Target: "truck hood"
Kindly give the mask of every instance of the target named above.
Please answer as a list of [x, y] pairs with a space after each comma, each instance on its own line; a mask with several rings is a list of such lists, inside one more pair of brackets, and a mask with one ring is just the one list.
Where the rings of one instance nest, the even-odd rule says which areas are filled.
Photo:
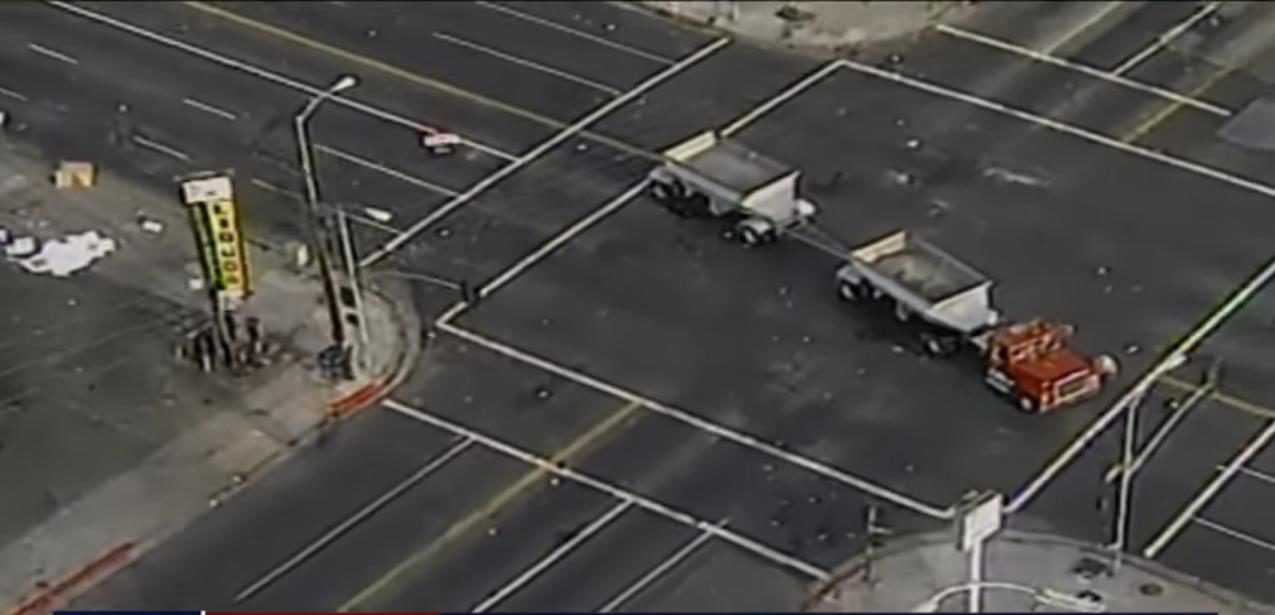
[[1057, 381], [1080, 372], [1091, 370], [1090, 362], [1073, 351], [1069, 349], [1064, 348], [1045, 355], [1035, 360], [1018, 364], [1013, 367], [1013, 371], [1025, 377], [1042, 383]]

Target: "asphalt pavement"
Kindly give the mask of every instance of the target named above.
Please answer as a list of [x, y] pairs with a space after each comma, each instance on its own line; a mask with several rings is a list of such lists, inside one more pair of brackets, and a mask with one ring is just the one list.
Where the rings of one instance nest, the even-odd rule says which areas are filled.
[[[1015, 492], [1039, 473], [1165, 350], [1269, 258], [1270, 196], [1243, 180], [1260, 180], [1261, 155], [1218, 144], [1213, 134], [1231, 112], [1266, 90], [1256, 71], [1237, 69], [1213, 80], [1199, 73], [1222, 40], [1255, 36], [1262, 19], [1203, 22], [1189, 51], [1166, 45], [1120, 74], [1206, 101], [1194, 104], [1112, 80], [1135, 47], [1200, 9], [1148, 4], [1103, 21], [1095, 34], [1050, 47], [1104, 71], [1105, 78], [937, 31], [895, 57], [861, 58], [923, 81], [897, 84], [852, 68], [839, 69], [744, 128], [739, 139], [805, 170], [804, 188], [822, 207], [821, 223], [851, 245], [903, 227], [921, 234], [997, 279], [996, 301], [1011, 317], [1041, 316], [1077, 324], [1080, 349], [1118, 355], [1123, 373], [1098, 399], [1049, 416], [1023, 416], [981, 384], [976, 360], [940, 362], [918, 356], [906, 331], [877, 310], [838, 305], [830, 288], [836, 260], [794, 242], [748, 251], [721, 238], [721, 226], [673, 219], [644, 197], [634, 198], [457, 320], [459, 325], [573, 371], [573, 381], [442, 333], [399, 399], [444, 423], [422, 424], [386, 408], [360, 418], [325, 447], [290, 465], [82, 601], [85, 606], [438, 609], [593, 609], [638, 584], [625, 609], [799, 603], [808, 584], [863, 547], [869, 508], [897, 533], [941, 528], [943, 510], [974, 488]], [[609, 5], [517, 4], [521, 17], [486, 5], [401, 5], [393, 16], [331, 2], [304, 12], [296, 5], [217, 5], [255, 20], [252, 24], [179, 5], [100, 4], [91, 8], [317, 87], [348, 71], [364, 80], [348, 97], [514, 156], [712, 39]], [[596, 142], [573, 137], [424, 231], [388, 260], [389, 267], [485, 281], [643, 177], [644, 164]], [[653, 149], [736, 118], [818, 68], [813, 60], [731, 44], [591, 128]], [[1154, 454], [1137, 483], [1133, 549], [1144, 549], [1269, 421], [1218, 398], [1203, 402]], [[1233, 478], [1164, 552], [1164, 560], [1195, 575], [1269, 600], [1270, 537], [1242, 500], [1270, 496], [1248, 474]], [[138, 58], [197, 83], [252, 88], [233, 98], [245, 113], [286, 119], [305, 94], [48, 7], [23, 7], [23, 33], [86, 58], [69, 76], [98, 56], [73, 45], [105, 36], [121, 64]], [[475, 150], [438, 163], [414, 146], [421, 129], [333, 105], [315, 123], [316, 140], [449, 190], [461, 191], [507, 159]], [[1109, 537], [1110, 487], [1102, 479], [1117, 449], [1111, 429], [1065, 469], [1011, 522], [1097, 542]], [[465, 428], [548, 460], [560, 461], [617, 489], [609, 493], [571, 478], [534, 475], [514, 495], [503, 495], [533, 468], [506, 449], [477, 441], [327, 548], [241, 604], [233, 595], [403, 477], [445, 452]], [[363, 167], [324, 181], [340, 199], [382, 204], [404, 228], [449, 200], [446, 193]], [[1260, 336], [1270, 319], [1252, 308], [1240, 312], [1205, 351], [1233, 358], [1244, 401], [1263, 406]], [[170, 138], [215, 150], [229, 132], [174, 119]], [[170, 93], [143, 80], [120, 84], [105, 67], [93, 87], [151, 100]], [[1042, 42], [992, 27], [983, 33], [1035, 50]], [[287, 494], [354, 480], [368, 483], [301, 499]], [[58, 132], [46, 103], [42, 131], [73, 143], [75, 130]], [[1239, 465], [1260, 473], [1274, 465], [1261, 450]], [[693, 545], [706, 524], [721, 523], [731, 532]], [[602, 389], [613, 385], [647, 398], [644, 408]], [[308, 518], [268, 542], [247, 538]], [[1058, 10], [1040, 3], [1019, 11], [1023, 20]], [[110, 113], [119, 95], [100, 96], [96, 118]], [[366, 228], [359, 237], [371, 247], [389, 231]], [[361, 469], [346, 481], [328, 475], [344, 464]], [[181, 585], [164, 579], [217, 564]], [[12, 44], [5, 64], [31, 65]], [[273, 147], [284, 157], [286, 132], [277, 132]], [[466, 89], [442, 94], [437, 80]], [[651, 500], [676, 512], [653, 513]]]

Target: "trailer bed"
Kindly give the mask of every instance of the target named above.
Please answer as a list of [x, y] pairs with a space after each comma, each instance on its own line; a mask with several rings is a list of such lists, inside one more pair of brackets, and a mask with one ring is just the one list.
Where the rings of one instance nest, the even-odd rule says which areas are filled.
[[895, 300], [898, 317], [904, 318], [914, 314], [931, 323], [968, 335], [999, 321], [999, 313], [992, 307], [990, 292], [993, 283], [989, 278], [945, 252], [905, 231], [899, 231], [852, 251], [848, 263], [839, 270], [837, 276], [841, 284], [850, 284], [841, 292], [848, 297], [860, 293], [855, 288], [865, 285]]
[[791, 168], [770, 158], [763, 156], [736, 142], [730, 141], [720, 141], [714, 146], [696, 154], [685, 161], [688, 167], [738, 193], [746, 194], [792, 172]]
[[880, 257], [872, 264], [880, 273], [898, 282], [930, 302], [938, 302], [962, 291], [986, 281], [985, 277], [938, 252], [937, 248], [913, 240], [897, 251]]

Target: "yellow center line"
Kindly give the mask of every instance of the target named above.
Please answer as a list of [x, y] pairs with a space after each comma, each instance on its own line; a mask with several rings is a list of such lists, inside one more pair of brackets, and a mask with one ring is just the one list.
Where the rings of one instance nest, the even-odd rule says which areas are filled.
[[[379, 60], [310, 38], [301, 34], [203, 2], [189, 1], [182, 4], [187, 7], [292, 43], [339, 58], [350, 63], [387, 74], [415, 84], [441, 91], [468, 101], [499, 110], [557, 130], [568, 128], [570, 124], [512, 104], [497, 100], [437, 79], [431, 78]], [[594, 141], [639, 157], [661, 160], [657, 154], [619, 140], [587, 130], [582, 130], [579, 134]]]
[[1227, 66], [1212, 75], [1202, 83], [1193, 89], [1183, 98], [1175, 101], [1165, 107], [1137, 126], [1120, 139], [1125, 142], [1131, 142], [1140, 138], [1162, 123], [1182, 108], [1188, 99], [1194, 99], [1212, 87], [1219, 81], [1239, 68], [1238, 66]]
[[[1266, 419], [1275, 419], [1275, 409], [1257, 404], [1245, 399], [1223, 393], [1219, 390], [1214, 390], [1208, 397], [1236, 410]], [[1201, 388], [1200, 386], [1165, 374], [1159, 380], [1163, 383], [1180, 390], [1193, 392]]]
[[[461, 519], [455, 522], [437, 538], [423, 548], [402, 561], [340, 606], [337, 611], [349, 612], [380, 593], [384, 592], [411, 570], [416, 569], [438, 554], [443, 548], [476, 528], [479, 524], [493, 516], [509, 505], [530, 488], [544, 480], [549, 473], [544, 467], [537, 467], [506, 487]], [[642, 405], [637, 402], [630, 402], [600, 421], [550, 457], [550, 461], [556, 464], [562, 464], [579, 455], [633, 415]]]

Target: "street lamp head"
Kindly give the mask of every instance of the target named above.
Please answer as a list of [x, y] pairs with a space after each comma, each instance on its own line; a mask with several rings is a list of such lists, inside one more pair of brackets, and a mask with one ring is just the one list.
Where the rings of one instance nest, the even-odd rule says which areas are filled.
[[358, 84], [358, 79], [352, 75], [345, 75], [333, 84], [329, 90], [330, 93], [336, 93], [351, 88]]

